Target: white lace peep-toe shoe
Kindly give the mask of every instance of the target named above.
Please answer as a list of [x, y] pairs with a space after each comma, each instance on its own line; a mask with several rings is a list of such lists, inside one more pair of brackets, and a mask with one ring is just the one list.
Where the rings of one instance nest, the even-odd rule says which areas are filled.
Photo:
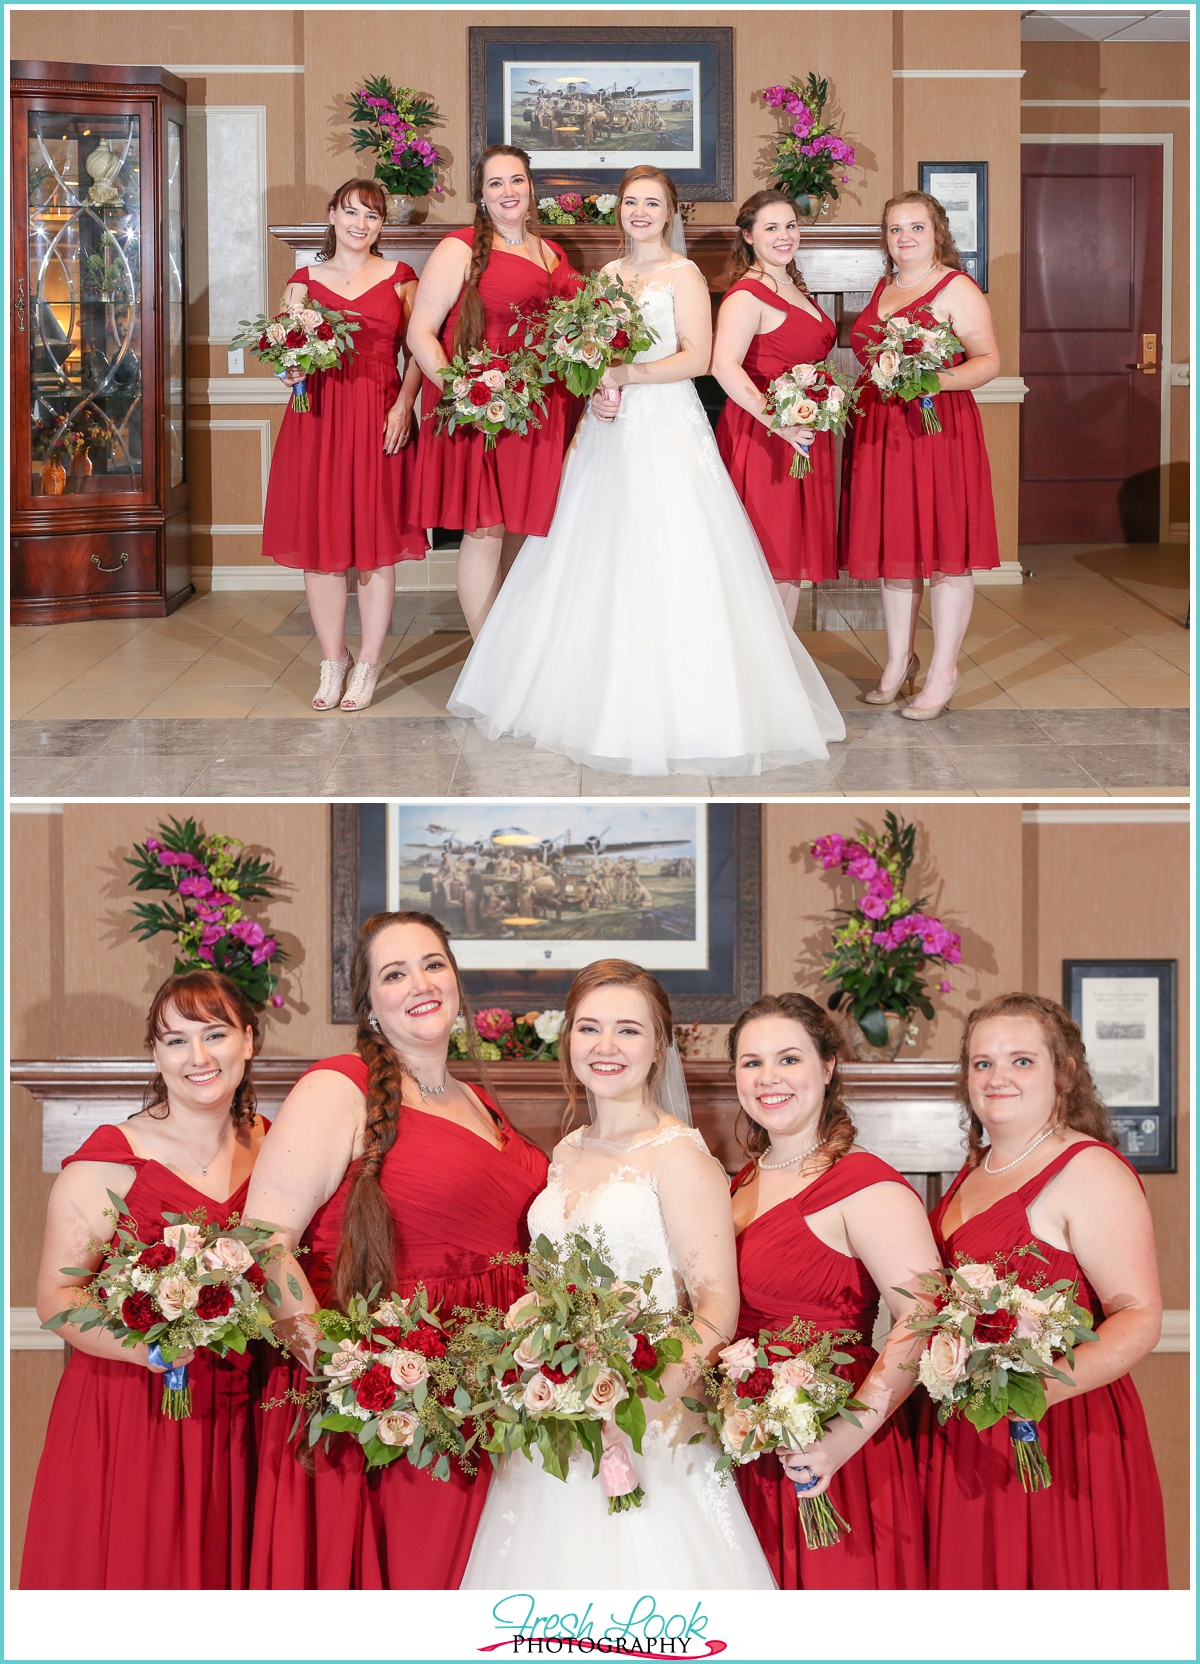
[[348, 649], [345, 658], [339, 661], [322, 659], [320, 665], [320, 679], [318, 691], [312, 700], [313, 709], [320, 711], [329, 710], [338, 706], [345, 685], [355, 663]]
[[383, 667], [382, 663], [368, 664], [360, 661], [354, 668], [349, 678], [341, 704], [342, 711], [357, 711], [365, 709], [371, 704], [379, 676]]

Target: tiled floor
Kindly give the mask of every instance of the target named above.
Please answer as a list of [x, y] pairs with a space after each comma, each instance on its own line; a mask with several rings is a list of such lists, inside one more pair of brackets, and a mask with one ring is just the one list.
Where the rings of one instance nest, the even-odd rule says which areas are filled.
[[[1186, 628], [1188, 550], [1180, 545], [1036, 547], [1022, 551], [1032, 575], [1020, 586], [980, 589], [964, 650], [962, 687], [948, 717], [920, 727], [862, 705], [861, 694], [875, 682], [885, 646], [876, 592], [847, 585], [806, 592], [798, 628], [847, 717], [848, 736], [828, 761], [743, 780], [607, 777], [516, 741], [486, 742], [443, 709], [469, 646], [454, 596], [437, 592], [399, 596], [388, 646], [388, 665], [372, 708], [357, 715], [319, 715], [310, 709], [320, 653], [299, 595], [285, 592], [218, 593], [200, 597], [166, 620], [105, 621], [12, 631], [13, 793], [20, 796], [602, 795], [1007, 794], [1031, 790], [1079, 795], [1182, 795], [1187, 788], [1190, 633]], [[931, 643], [925, 615], [916, 645], [925, 660]]]

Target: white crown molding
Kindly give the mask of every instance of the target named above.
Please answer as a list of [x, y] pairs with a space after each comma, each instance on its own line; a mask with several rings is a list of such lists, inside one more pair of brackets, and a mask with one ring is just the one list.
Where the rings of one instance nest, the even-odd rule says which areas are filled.
[[185, 78], [216, 75], [305, 74], [305, 65], [265, 64], [165, 64], [164, 68], [174, 74]]
[[1021, 108], [1103, 108], [1122, 109], [1145, 108], [1190, 108], [1190, 100], [1126, 100], [1125, 99], [1021, 99]]
[[1098, 804], [1075, 807], [1033, 807], [1024, 809], [1022, 817], [1023, 823], [1029, 825], [1141, 824], [1191, 824], [1191, 811], [1189, 806], [1123, 805]]
[[58, 801], [19, 799], [15, 799], [10, 802], [9, 809], [9, 814], [61, 815], [63, 811], [63, 803]]
[[980, 404], [1022, 404], [1029, 390], [1021, 376], [998, 376], [980, 388], [973, 389], [976, 402]]
[[894, 79], [950, 79], [954, 78], [977, 79], [1020, 79], [1026, 74], [1024, 69], [1007, 68], [1003, 69], [894, 69], [892, 73]]

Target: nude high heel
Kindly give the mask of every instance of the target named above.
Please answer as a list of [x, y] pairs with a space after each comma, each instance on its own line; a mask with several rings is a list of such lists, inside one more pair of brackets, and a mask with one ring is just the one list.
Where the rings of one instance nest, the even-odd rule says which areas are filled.
[[903, 689], [907, 688], [910, 698], [915, 692], [915, 677], [920, 669], [920, 660], [914, 651], [899, 684], [891, 690], [884, 690], [878, 687], [863, 695], [864, 702], [875, 706], [886, 706], [894, 703]]
[[348, 649], [342, 661], [322, 659], [320, 665], [320, 679], [318, 691], [311, 701], [315, 710], [322, 711], [336, 708], [341, 698], [343, 689], [354, 662]]
[[368, 664], [360, 661], [351, 673], [341, 705], [342, 711], [357, 711], [365, 709], [371, 704], [377, 681], [383, 667], [382, 663]]
[[939, 705], [922, 709], [908, 704], [899, 711], [899, 716], [912, 721], [931, 721], [941, 716], [948, 708], [958, 689], [961, 679], [961, 673], [958, 673], [945, 700]]

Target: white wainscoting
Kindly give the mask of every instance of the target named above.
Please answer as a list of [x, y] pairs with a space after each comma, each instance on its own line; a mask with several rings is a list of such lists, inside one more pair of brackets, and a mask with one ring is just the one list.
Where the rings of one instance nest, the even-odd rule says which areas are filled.
[[195, 344], [229, 344], [241, 321], [267, 310], [266, 107], [258, 105], [232, 106], [208, 105], [188, 108], [190, 233], [189, 278], [191, 305], [207, 305], [208, 334], [188, 337]]

